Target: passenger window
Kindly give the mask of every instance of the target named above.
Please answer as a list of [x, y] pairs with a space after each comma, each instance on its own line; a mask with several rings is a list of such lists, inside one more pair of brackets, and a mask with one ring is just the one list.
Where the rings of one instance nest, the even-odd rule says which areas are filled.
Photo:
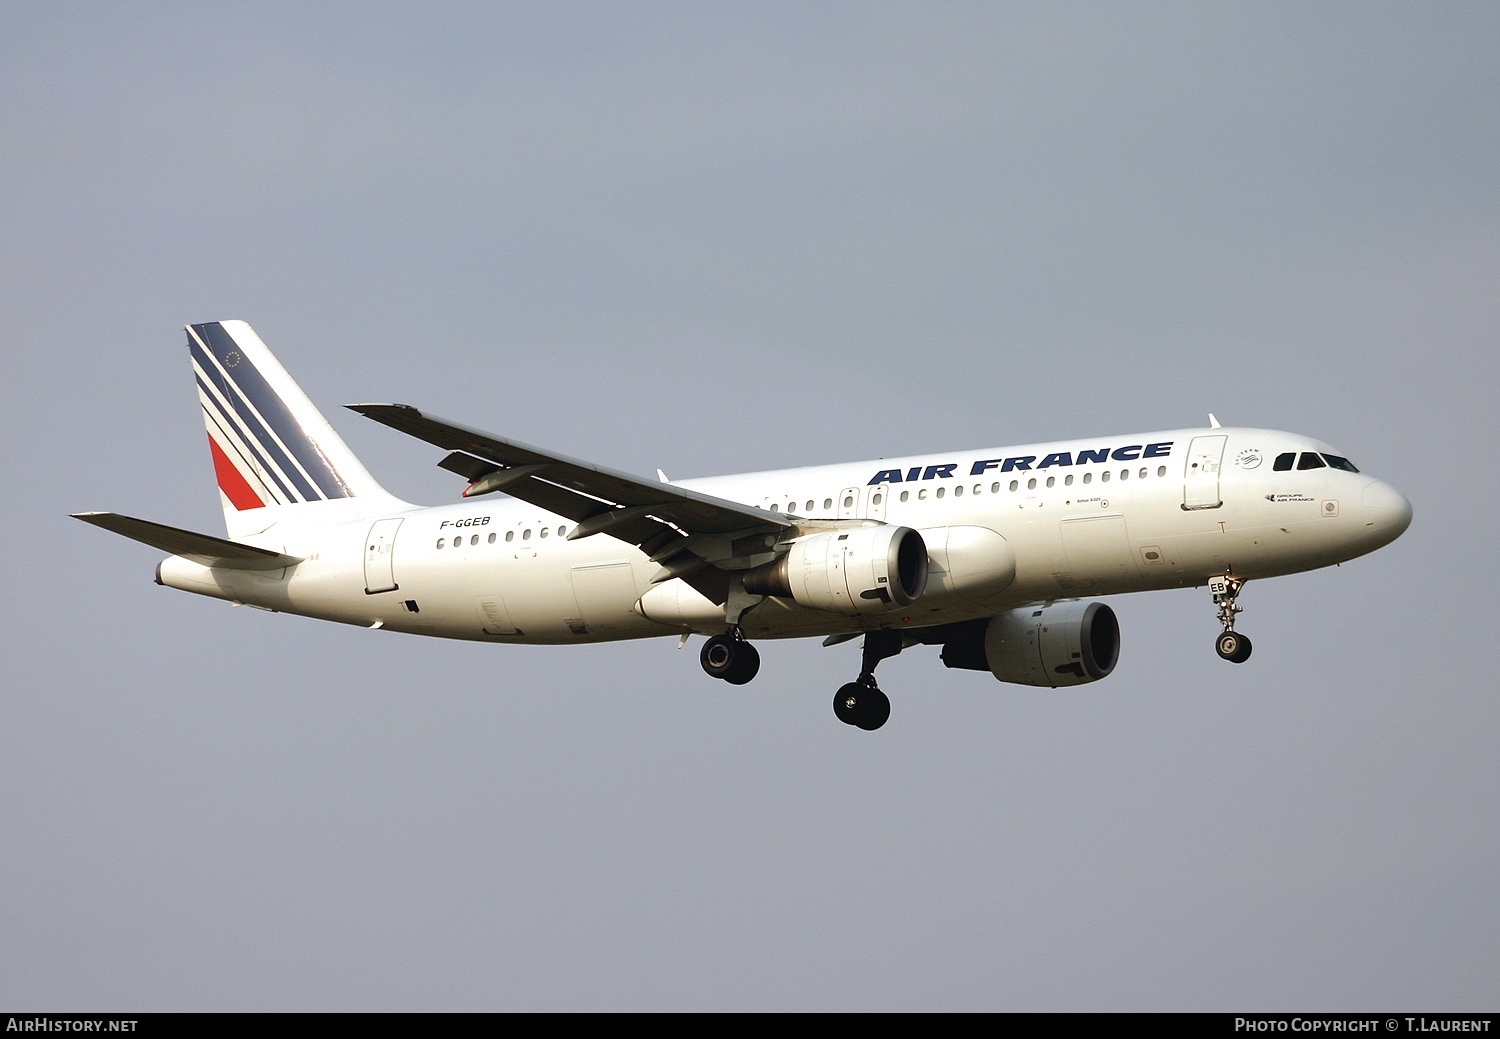
[[780, 509], [779, 503], [771, 505], [770, 510], [773, 513], [779, 513]]
[[1129, 478], [1130, 473], [1128, 469], [1122, 469], [1119, 474], [1121, 480], [1125, 480]]
[[565, 536], [566, 531], [566, 526], [559, 526], [557, 533], [559, 537]]
[[854, 502], [852, 496], [846, 496], [843, 502], [843, 507], [847, 509], [852, 507]]
[[1161, 466], [1158, 468], [1157, 475], [1159, 477], [1165, 477], [1167, 470], [1165, 466]]
[[1292, 469], [1296, 456], [1295, 452], [1289, 452], [1278, 455], [1273, 464], [1273, 471], [1287, 471]]
[[815, 501], [810, 500], [806, 502], [806, 512], [810, 515], [813, 511], [815, 507]]
[[492, 531], [487, 538], [487, 543], [492, 544], [496, 543], [496, 534]]
[[942, 487], [938, 487], [936, 491], [936, 497], [940, 499], [940, 498], [944, 497], [946, 488]]
[[550, 534], [549, 528], [544, 527], [539, 530], [539, 537], [545, 538]]
[[1028, 490], [1034, 490], [1037, 485], [1037, 481], [1034, 477], [1028, 480], [1027, 487]]
[[1148, 475], [1148, 471], [1145, 467], [1139, 470], [1138, 477], [1144, 480]]
[[436, 544], [436, 548], [440, 550], [445, 547], [445, 539], [439, 539]]
[[1064, 483], [1065, 486], [1073, 486], [1074, 478], [1072, 474], [1068, 474], [1065, 478]]
[[962, 485], [957, 485], [954, 489], [955, 496], [960, 496], [964, 493], [964, 489]]
[[[831, 498], [829, 498], [824, 500], [823, 508], [826, 510], [831, 510], [833, 503]], [[902, 499], [902, 501], [906, 500], [904, 493]]]
[[[909, 499], [909, 491], [903, 490], [900, 495], [900, 502], [907, 502]], [[831, 505], [831, 499], [830, 502]]]
[[879, 505], [883, 499], [883, 495], [877, 492], [871, 498], [872, 505]]
[[1297, 467], [1299, 471], [1326, 467], [1326, 464], [1318, 454], [1313, 452], [1303, 452], [1300, 457]]
[[476, 546], [479, 542], [479, 535], [475, 534], [472, 537], [470, 542], [471, 546]]
[[1018, 490], [1019, 484], [1017, 480], [1012, 480], [1009, 485], [1009, 491], [1014, 492]]
[[918, 492], [918, 500], [926, 500], [927, 491], [926, 489], [920, 489]]
[[514, 540], [515, 530], [508, 530], [505, 535], [505, 541], [508, 543]]
[[[992, 483], [991, 492], [994, 493], [999, 493], [1001, 484], [998, 482]], [[1014, 487], [1011, 488], [1013, 491]]]
[[532, 531], [529, 527], [523, 531], [522, 536], [523, 541], [530, 539]]
[[1055, 477], [1048, 476], [1046, 483], [1046, 487], [1051, 488], [1055, 485]]
[[1083, 476], [1082, 483], [1086, 485], [1092, 482], [1092, 473], [1088, 473], [1086, 472]]
[[[973, 494], [979, 495], [982, 491], [982, 484], [975, 484], [973, 488]], [[998, 490], [998, 484], [997, 487]]]
[[1101, 473], [1101, 482], [1108, 482], [1111, 478], [1111, 472], [1106, 470]]

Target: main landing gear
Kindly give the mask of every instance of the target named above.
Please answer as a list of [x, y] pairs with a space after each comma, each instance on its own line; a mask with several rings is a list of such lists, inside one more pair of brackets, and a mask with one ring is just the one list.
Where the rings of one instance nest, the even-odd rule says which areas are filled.
[[1223, 628], [1222, 633], [1217, 637], [1215, 647], [1219, 657], [1234, 663], [1243, 663], [1251, 656], [1252, 644], [1248, 637], [1234, 630], [1235, 616], [1244, 609], [1235, 602], [1244, 584], [1243, 579], [1235, 577], [1231, 571], [1210, 579], [1209, 588], [1218, 609], [1218, 618]]
[[881, 659], [898, 654], [902, 647], [902, 637], [898, 632], [872, 631], [865, 635], [861, 673], [857, 681], [843, 685], [834, 696], [833, 707], [835, 715], [840, 721], [867, 731], [873, 731], [883, 726], [890, 716], [890, 700], [877, 686], [873, 671]]
[[752, 681], [760, 667], [760, 656], [754, 646], [745, 639], [739, 627], [735, 625], [728, 634], [717, 635], [709, 638], [700, 652], [700, 662], [703, 669], [710, 677], [721, 679], [733, 685], [742, 685]]
[[[873, 672], [880, 661], [901, 652], [902, 636], [898, 632], [875, 631], [866, 634], [863, 651], [862, 668], [858, 679], [841, 687], [835, 695], [833, 705], [835, 716], [844, 723], [869, 731], [877, 730], [888, 720], [891, 708], [889, 699], [877, 686]], [[700, 651], [700, 662], [706, 674], [735, 685], [743, 685], [754, 678], [760, 667], [760, 654], [744, 637], [737, 625], [727, 633], [710, 637]]]

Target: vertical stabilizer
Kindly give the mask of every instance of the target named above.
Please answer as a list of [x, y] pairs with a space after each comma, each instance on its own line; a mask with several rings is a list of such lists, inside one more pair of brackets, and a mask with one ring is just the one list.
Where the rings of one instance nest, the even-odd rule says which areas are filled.
[[375, 499], [368, 504], [385, 507], [396, 501], [382, 489], [248, 324], [234, 320], [187, 325], [188, 343], [229, 536], [242, 537], [288, 517], [312, 518], [304, 509], [286, 513], [286, 508], [332, 502], [346, 502], [337, 511], [343, 519], [361, 511], [351, 499]]

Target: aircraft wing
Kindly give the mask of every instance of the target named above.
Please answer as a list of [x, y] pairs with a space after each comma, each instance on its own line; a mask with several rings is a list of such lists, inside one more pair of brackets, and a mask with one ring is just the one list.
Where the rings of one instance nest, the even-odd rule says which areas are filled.
[[149, 521], [108, 512], [75, 513], [73, 517], [174, 555], [183, 557], [206, 566], [246, 570], [268, 570], [284, 568], [300, 562], [301, 558]]
[[[433, 417], [405, 404], [362, 404], [348, 406], [352, 411], [451, 452], [439, 465], [471, 480], [466, 496], [498, 490], [574, 521], [578, 525], [567, 535], [570, 540], [602, 533], [639, 547], [663, 566], [653, 583], [680, 577], [714, 600], [723, 602], [723, 571], [745, 569], [771, 558], [764, 536], [791, 532], [795, 525], [777, 514], [658, 481], [647, 480]], [[698, 573], [706, 568], [721, 572], [718, 579]], [[755, 544], [738, 543], [750, 537]]]

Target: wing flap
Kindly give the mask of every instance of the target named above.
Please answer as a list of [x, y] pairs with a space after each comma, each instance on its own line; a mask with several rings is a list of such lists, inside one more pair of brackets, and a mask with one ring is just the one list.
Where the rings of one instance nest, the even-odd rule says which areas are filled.
[[75, 518], [174, 555], [208, 566], [247, 570], [268, 570], [285, 568], [300, 562], [302, 558], [111, 512], [73, 513]]

